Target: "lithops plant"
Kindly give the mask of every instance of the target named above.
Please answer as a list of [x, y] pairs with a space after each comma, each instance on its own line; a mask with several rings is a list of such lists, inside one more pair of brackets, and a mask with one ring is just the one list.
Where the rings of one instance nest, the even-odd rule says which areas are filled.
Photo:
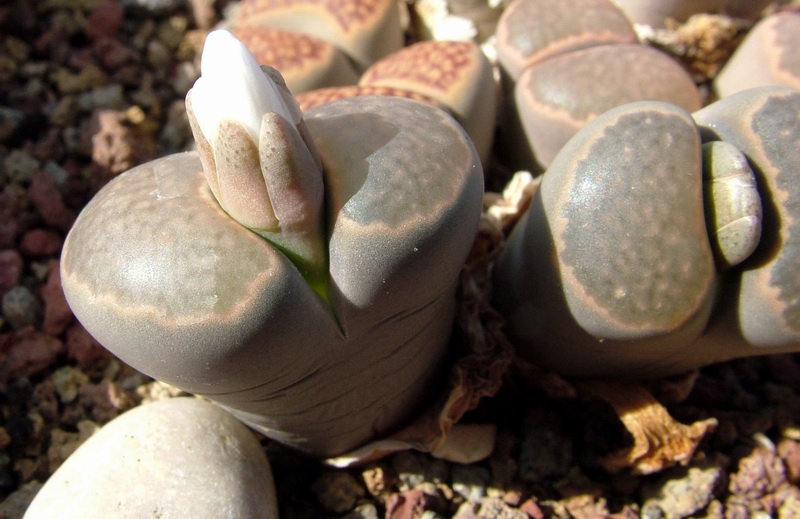
[[413, 414], [439, 380], [453, 324], [456, 279], [475, 235], [480, 214], [483, 179], [478, 155], [461, 126], [443, 111], [420, 103], [393, 97], [365, 97], [334, 102], [307, 111], [304, 117], [274, 71], [261, 71], [245, 48], [226, 31], [211, 33], [202, 57], [202, 76], [186, 99], [199, 153], [176, 154], [138, 167], [113, 180], [86, 206], [67, 239], [62, 254], [62, 280], [67, 298], [78, 319], [100, 342], [126, 362], [157, 379], [210, 398], [265, 435], [312, 454], [327, 456], [343, 453], [396, 428]]
[[327, 86], [354, 85], [358, 80], [358, 76], [352, 63], [344, 53], [332, 44], [309, 35], [257, 25], [232, 26], [230, 31], [252, 52], [257, 62], [279, 70], [290, 91], [295, 94]]
[[699, 135], [690, 114], [673, 105], [656, 102], [638, 102], [619, 107], [597, 117], [568, 142], [544, 175], [530, 209], [512, 233], [497, 266], [496, 303], [507, 319], [518, 353], [547, 368], [572, 376], [629, 375], [654, 375], [702, 333], [711, 310], [715, 285], [714, 259], [705, 228]]
[[713, 86], [717, 95], [721, 98], [749, 89], [761, 86], [784, 86], [800, 89], [800, 56], [798, 52], [800, 45], [800, 12], [780, 12], [764, 18], [754, 26], [714, 80]]
[[36, 496], [25, 514], [25, 519], [75, 519], [109, 517], [133, 519], [147, 517], [224, 517], [235, 519], [278, 517], [276, 496], [269, 463], [256, 437], [240, 422], [214, 404], [199, 399], [183, 397], [142, 405], [119, 416], [82, 444], [49, 479]]
[[721, 140], [732, 144], [745, 154], [756, 175], [763, 206], [763, 227], [760, 242], [751, 259], [733, 274], [718, 324], [708, 335], [710, 344], [724, 343], [725, 350], [718, 348], [717, 356], [724, 358], [747, 355], [800, 350], [800, 248], [796, 228], [800, 215], [798, 192], [800, 185], [800, 91], [778, 87], [764, 87], [743, 92], [717, 102], [696, 113], [695, 117], [707, 141]]
[[678, 105], [691, 112], [700, 108], [700, 97], [690, 76], [678, 63], [656, 50], [638, 44], [632, 25], [621, 11], [608, 0], [582, 0], [575, 2], [560, 2], [556, 0], [516, 0], [508, 6], [497, 25], [497, 55], [505, 76], [510, 104], [507, 110], [508, 118], [501, 127], [502, 150], [511, 166], [540, 171], [546, 169], [560, 149], [581, 128], [600, 114], [625, 103], [642, 100], [666, 101]]
[[790, 229], [799, 212], [791, 194], [798, 184], [800, 137], [800, 92], [789, 89], [753, 90], [713, 104], [693, 116], [671, 104], [652, 102], [630, 103], [601, 115], [570, 140], [544, 175], [529, 211], [513, 231], [498, 264], [495, 302], [508, 319], [509, 330], [519, 353], [546, 368], [577, 377], [618, 376], [641, 378], [674, 374], [719, 361], [750, 355], [800, 350], [800, 327], [797, 323], [797, 248]]
[[442, 41], [428, 41], [417, 43], [392, 54], [376, 63], [364, 73], [359, 81], [359, 86], [386, 86], [419, 93], [436, 100], [449, 109], [471, 137], [482, 160], [487, 162], [494, 134], [497, 99], [497, 87], [489, 61], [477, 45], [470, 42]]
[[331, 100], [372, 95], [390, 95], [419, 100], [439, 107], [447, 111], [462, 125], [472, 140], [483, 163], [488, 161], [494, 134], [497, 105], [497, 86], [490, 63], [477, 45], [470, 42], [444, 41], [425, 41], [411, 45], [379, 61], [364, 72], [356, 87], [332, 87], [309, 92], [298, 96], [298, 102], [303, 110]]
[[352, 60], [357, 70], [362, 71], [379, 59], [403, 47], [403, 34], [401, 26], [399, 6], [396, 0], [335, 0], [323, 2], [316, 0], [242, 0], [229, 18], [230, 27], [261, 25], [312, 36], [327, 42], [339, 49]]

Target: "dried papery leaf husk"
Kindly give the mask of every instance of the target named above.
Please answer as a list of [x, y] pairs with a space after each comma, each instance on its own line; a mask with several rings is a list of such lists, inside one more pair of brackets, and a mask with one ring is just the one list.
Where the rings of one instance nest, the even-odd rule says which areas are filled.
[[584, 394], [601, 399], [610, 404], [633, 438], [633, 445], [617, 453], [612, 454], [600, 460], [601, 465], [610, 472], [617, 472], [624, 469], [630, 470], [634, 474], [643, 475], [652, 474], [677, 464], [685, 465], [691, 460], [699, 444], [706, 435], [714, 431], [718, 421], [713, 417], [686, 425], [674, 420], [663, 405], [658, 402], [643, 385], [633, 382], [611, 381], [584, 381], [575, 383]]

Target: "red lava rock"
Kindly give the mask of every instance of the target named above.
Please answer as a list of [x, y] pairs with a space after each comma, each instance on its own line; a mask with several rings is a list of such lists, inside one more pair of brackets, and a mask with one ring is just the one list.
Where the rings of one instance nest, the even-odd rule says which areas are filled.
[[758, 500], [773, 493], [783, 484], [787, 483], [785, 469], [781, 459], [772, 451], [762, 448], [755, 448], [750, 454], [739, 461], [737, 472], [731, 476], [729, 487], [731, 493], [749, 500]]
[[520, 510], [528, 515], [531, 519], [544, 519], [545, 515], [544, 513], [534, 499], [528, 499], [520, 505]]
[[1, 336], [0, 343], [0, 387], [4, 387], [8, 380], [16, 377], [36, 375], [54, 364], [58, 356], [64, 349], [63, 343], [58, 339], [45, 333], [39, 332], [30, 327], [22, 330]]
[[49, 225], [65, 232], [69, 230], [74, 220], [74, 214], [66, 207], [56, 186], [51, 176], [44, 171], [37, 171], [33, 175], [29, 189], [29, 197], [35, 208], [45, 222]]
[[79, 322], [75, 321], [67, 330], [66, 335], [66, 348], [68, 357], [76, 362], [78, 367], [82, 370], [87, 371], [99, 361], [107, 358], [109, 354], [85, 329]]
[[16, 218], [18, 212], [20, 208], [19, 198], [13, 193], [7, 189], [0, 193], [0, 247], [7, 248], [14, 246], [19, 227]]
[[92, 420], [100, 423], [106, 423], [116, 417], [123, 412], [134, 407], [134, 403], [130, 396], [118, 387], [115, 383], [108, 379], [104, 379], [96, 385], [92, 384], [81, 386], [78, 391], [78, 402], [79, 406], [90, 411], [89, 413]]
[[96, 9], [89, 15], [87, 26], [85, 30], [87, 36], [92, 40], [98, 40], [115, 36], [119, 30], [123, 21], [124, 11], [123, 6], [115, 0], [110, 0], [105, 2]]
[[394, 494], [387, 500], [385, 519], [412, 519], [421, 517], [424, 511], [434, 508], [433, 497], [420, 489], [416, 488]]
[[20, 244], [20, 249], [23, 254], [30, 257], [44, 257], [56, 254], [60, 251], [63, 243], [60, 235], [52, 230], [42, 229], [37, 228], [29, 231], [24, 234]]
[[21, 255], [15, 250], [2, 250], [0, 253], [0, 298], [11, 288], [19, 284], [22, 278], [22, 273], [24, 268], [24, 264]]
[[73, 320], [73, 314], [67, 303], [61, 286], [59, 260], [51, 260], [48, 264], [48, 275], [46, 284], [40, 289], [40, 295], [44, 303], [44, 319], [43, 330], [47, 333], [54, 335], [58, 335], [62, 333]]
[[128, 63], [136, 61], [137, 57], [136, 53], [129, 47], [125, 45], [118, 40], [111, 38], [106, 38], [97, 42], [94, 47], [94, 52], [103, 66], [110, 70], [115, 70], [123, 66]]

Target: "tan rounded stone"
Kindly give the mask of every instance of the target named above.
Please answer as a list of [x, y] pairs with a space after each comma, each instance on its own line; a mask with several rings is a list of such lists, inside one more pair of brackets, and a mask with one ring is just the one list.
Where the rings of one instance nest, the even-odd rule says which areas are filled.
[[269, 463], [257, 439], [243, 424], [214, 404], [194, 398], [176, 398], [143, 405], [125, 413], [107, 424], [78, 448], [50, 478], [36, 496], [25, 514], [25, 519], [81, 519], [89, 517], [139, 518], [148, 517], [191, 518], [208, 517], [225, 517], [234, 519], [277, 518], [276, 496]]

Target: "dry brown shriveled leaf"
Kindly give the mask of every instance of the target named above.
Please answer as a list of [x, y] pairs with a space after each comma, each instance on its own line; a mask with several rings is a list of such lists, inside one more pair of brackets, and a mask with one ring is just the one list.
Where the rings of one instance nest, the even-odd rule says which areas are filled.
[[717, 427], [717, 419], [710, 418], [687, 425], [677, 422], [643, 385], [635, 382], [600, 381], [588, 381], [578, 384], [581, 390], [610, 404], [633, 437], [633, 446], [601, 459], [601, 463], [606, 470], [613, 472], [628, 469], [635, 474], [641, 475], [652, 474], [672, 465], [689, 463], [700, 441]]

